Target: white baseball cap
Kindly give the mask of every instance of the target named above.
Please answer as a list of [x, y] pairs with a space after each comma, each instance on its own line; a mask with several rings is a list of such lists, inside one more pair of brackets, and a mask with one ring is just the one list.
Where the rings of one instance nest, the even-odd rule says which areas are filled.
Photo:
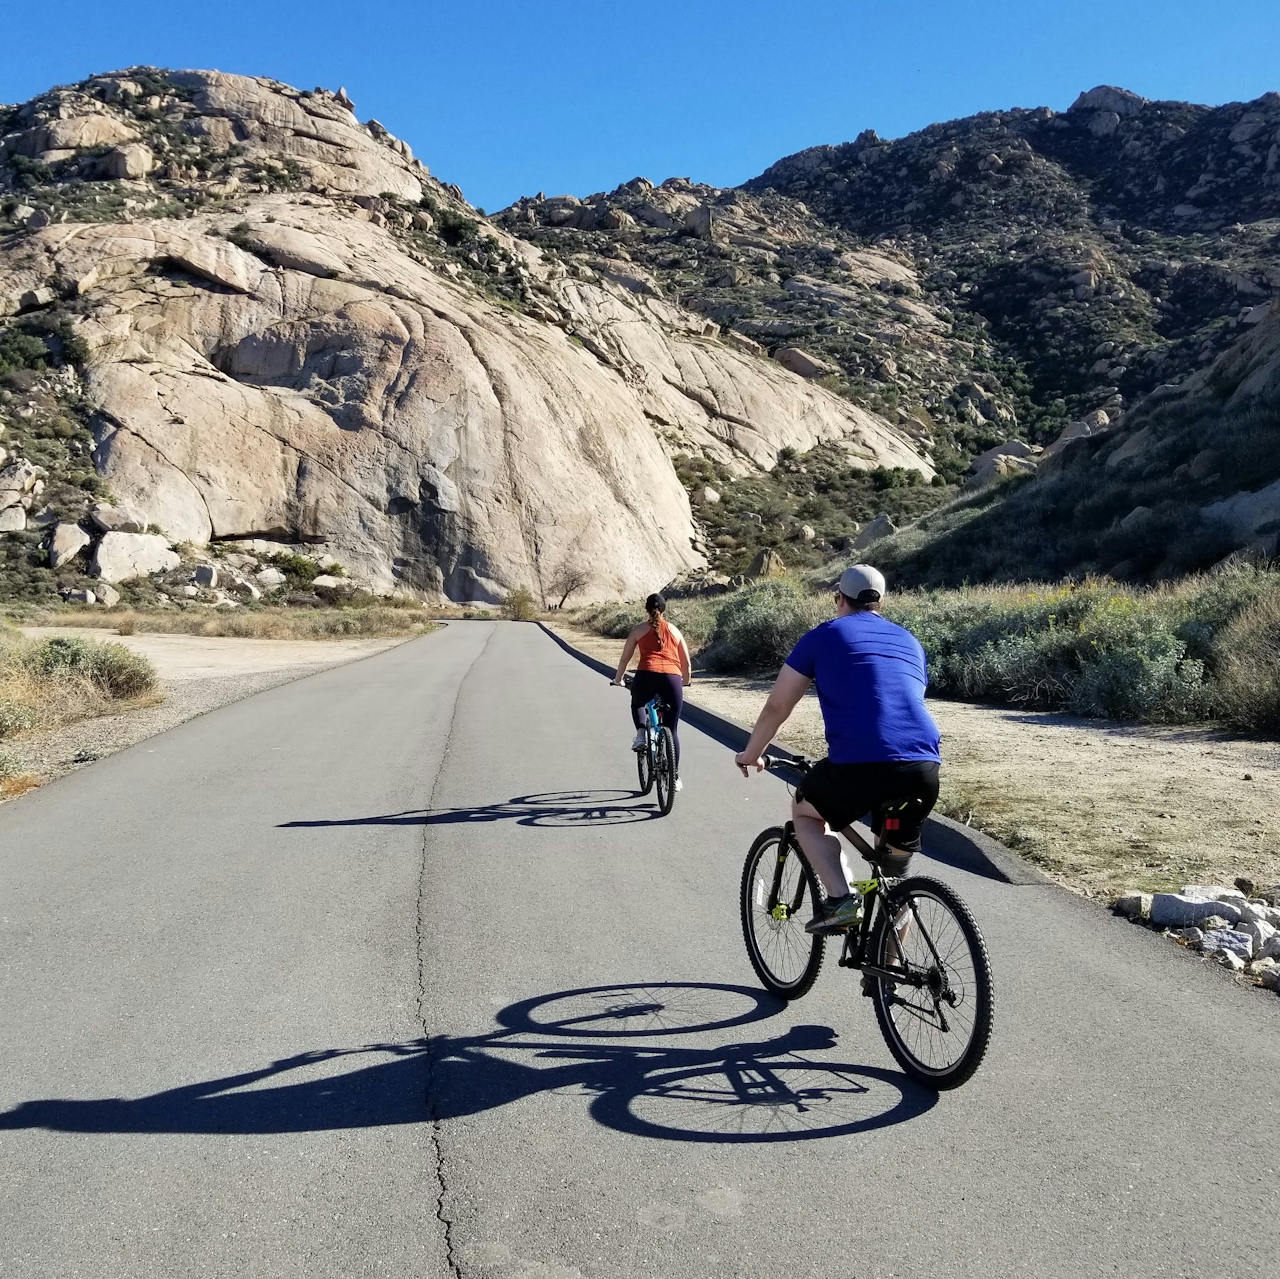
[[886, 592], [886, 584], [884, 576], [874, 567], [862, 563], [848, 567], [839, 578], [838, 589], [845, 597], [854, 602], [869, 603], [882, 599]]

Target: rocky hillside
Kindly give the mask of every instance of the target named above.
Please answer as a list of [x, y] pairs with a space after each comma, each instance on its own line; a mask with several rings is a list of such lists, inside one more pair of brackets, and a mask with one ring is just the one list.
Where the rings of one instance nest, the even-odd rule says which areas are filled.
[[[0, 378], [0, 427], [9, 456], [0, 480], [7, 589], [71, 589], [95, 553], [91, 503], [108, 495], [170, 541], [194, 545], [253, 538], [311, 545], [375, 588], [490, 601], [523, 584], [549, 598], [574, 581], [580, 598], [638, 594], [704, 562], [706, 550], [672, 457], [703, 459], [731, 478], [773, 467], [780, 453], [838, 443], [850, 468], [898, 468], [933, 477], [923, 438], [840, 395], [807, 368], [775, 359], [653, 285], [644, 271], [619, 256], [564, 260], [484, 220], [377, 121], [359, 122], [346, 95], [213, 72], [164, 72], [146, 68], [96, 78], [0, 113]], [[61, 523], [88, 533], [84, 550], [55, 565], [47, 530]]]
[[[546, 600], [634, 595], [684, 573], [738, 573], [772, 549], [789, 565], [812, 566], [903, 523], [910, 527], [874, 552], [915, 581], [1107, 571], [1142, 578], [1203, 567], [1268, 535], [1221, 505], [1280, 480], [1268, 395], [1223, 390], [1225, 371], [1267, 362], [1270, 305], [1280, 288], [1280, 94], [1216, 108], [1145, 100], [1118, 88], [1091, 89], [1062, 115], [1045, 108], [989, 112], [888, 142], [872, 133], [786, 158], [737, 190], [641, 178], [587, 197], [535, 194], [486, 219], [376, 121], [359, 122], [346, 95], [215, 73], [135, 69], [55, 91], [0, 116], [0, 422], [10, 456], [0, 479], [0, 592], [82, 588], [98, 534], [89, 507], [104, 498], [132, 508], [155, 534], [194, 546], [254, 538], [313, 548], [373, 588], [490, 601], [523, 584]], [[54, 568], [48, 529], [76, 523], [91, 544]]]
[[931, 305], [966, 312], [986, 331], [1007, 369], [1016, 370], [1020, 424], [1029, 437], [1047, 443], [1067, 421], [1100, 408], [1109, 412], [1210, 362], [1232, 341], [1240, 326], [1260, 321], [1280, 285], [1280, 94], [1217, 108], [1146, 100], [1122, 89], [1103, 87], [1083, 93], [1064, 115], [1045, 108], [994, 112], [931, 127], [894, 142], [868, 132], [842, 146], [814, 148], [779, 162], [746, 186], [751, 193], [781, 193], [803, 202], [825, 222], [872, 241], [889, 240], [912, 262]]

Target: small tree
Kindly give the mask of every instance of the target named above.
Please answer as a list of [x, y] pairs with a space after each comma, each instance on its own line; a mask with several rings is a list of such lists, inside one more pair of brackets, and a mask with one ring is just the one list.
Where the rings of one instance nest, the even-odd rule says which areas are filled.
[[525, 587], [518, 587], [508, 592], [503, 602], [504, 613], [512, 621], [531, 621], [535, 619], [538, 611], [536, 601], [531, 591]]
[[554, 572], [548, 584], [552, 593], [559, 596], [559, 602], [553, 606], [557, 609], [562, 609], [570, 596], [585, 587], [590, 579], [590, 572], [580, 559], [573, 557], [562, 562]]

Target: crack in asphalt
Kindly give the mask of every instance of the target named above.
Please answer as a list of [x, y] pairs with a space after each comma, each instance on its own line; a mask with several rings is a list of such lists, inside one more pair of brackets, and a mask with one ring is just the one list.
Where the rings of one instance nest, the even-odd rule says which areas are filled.
[[[423, 931], [423, 911], [426, 895], [429, 826], [424, 824], [423, 829], [416, 908], [415, 931], [418, 965], [417, 1019], [428, 1046], [426, 1055], [427, 1073], [425, 1102], [429, 1118], [429, 1139], [435, 1162], [435, 1215], [442, 1228], [449, 1274], [461, 1276], [453, 1236], [453, 1223], [445, 1210], [449, 1190], [441, 1134], [441, 1122], [435, 1106], [433, 1092], [434, 1074], [430, 1035], [427, 1028], [426, 1009], [425, 939]], [[447, 762], [457, 720], [463, 689], [474, 667], [483, 657], [498, 628], [494, 625], [485, 641], [458, 682], [444, 743], [427, 804], [427, 811], [434, 810], [436, 797]]]

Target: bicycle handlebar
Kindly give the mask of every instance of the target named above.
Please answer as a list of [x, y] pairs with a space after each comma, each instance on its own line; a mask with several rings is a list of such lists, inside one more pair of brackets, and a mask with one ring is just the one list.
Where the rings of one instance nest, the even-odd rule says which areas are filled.
[[765, 755], [763, 762], [766, 770], [775, 770], [781, 768], [789, 768], [794, 769], [802, 773], [806, 773], [811, 770], [815, 762], [810, 758], [798, 755], [788, 758], [770, 755]]

